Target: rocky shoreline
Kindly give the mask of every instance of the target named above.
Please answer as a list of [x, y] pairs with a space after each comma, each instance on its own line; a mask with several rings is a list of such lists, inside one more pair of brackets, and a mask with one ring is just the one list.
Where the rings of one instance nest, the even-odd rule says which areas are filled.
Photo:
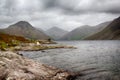
[[49, 66], [37, 62], [22, 56], [14, 52], [8, 51], [2, 52], [4, 51], [0, 51], [0, 80], [73, 80], [76, 76], [76, 74], [74, 73], [69, 72], [62, 70]]
[[63, 70], [50, 66], [45, 65], [42, 63], [37, 62], [33, 60], [27, 58], [17, 52], [18, 51], [40, 51], [48, 49], [65, 48], [76, 48], [72, 46], [53, 45], [49, 45], [52, 44], [56, 44], [55, 42], [53, 43], [52, 41], [52, 43], [45, 41], [47, 42], [43, 41], [40, 41], [42, 42], [37, 43], [39, 42], [27, 43], [22, 43], [18, 45], [15, 46], [5, 47], [0, 48], [1, 49], [0, 52], [0, 80], [73, 80], [77, 75], [78, 74], [74, 73]]

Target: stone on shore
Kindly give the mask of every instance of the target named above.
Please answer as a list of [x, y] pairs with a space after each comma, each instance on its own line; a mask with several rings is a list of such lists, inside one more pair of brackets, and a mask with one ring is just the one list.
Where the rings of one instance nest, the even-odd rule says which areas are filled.
[[6, 51], [8, 52], [0, 52], [0, 80], [72, 80], [69, 78], [73, 75], [70, 73], [65, 71], [49, 66], [45, 65], [41, 63], [39, 63], [30, 59], [24, 57], [14, 52]]

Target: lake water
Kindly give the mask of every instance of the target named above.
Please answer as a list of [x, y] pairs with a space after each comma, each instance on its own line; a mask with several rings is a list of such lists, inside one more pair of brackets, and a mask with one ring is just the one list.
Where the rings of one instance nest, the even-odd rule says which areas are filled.
[[70, 71], [75, 72], [80, 72], [82, 75], [78, 77], [74, 80], [120, 80], [120, 41], [60, 41], [62, 42], [57, 42], [61, 44], [71, 45], [77, 47], [77, 49], [57, 49], [45, 50], [45, 52], [38, 51], [28, 52], [21, 52], [23, 55], [32, 59], [39, 61], [48, 65], [55, 66], [55, 67]]

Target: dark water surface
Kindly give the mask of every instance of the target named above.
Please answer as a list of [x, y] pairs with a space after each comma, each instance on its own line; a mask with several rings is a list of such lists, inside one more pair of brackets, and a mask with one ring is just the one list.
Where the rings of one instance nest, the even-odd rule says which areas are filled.
[[120, 80], [120, 41], [62, 41], [58, 43], [63, 44], [72, 45], [78, 48], [76, 49], [57, 49], [45, 50], [45, 52], [38, 51], [28, 52], [21, 52], [23, 55], [35, 60], [42, 62], [48, 65], [54, 66], [62, 69], [74, 72], [79, 72], [83, 75], [81, 76], [80, 76], [75, 80]]

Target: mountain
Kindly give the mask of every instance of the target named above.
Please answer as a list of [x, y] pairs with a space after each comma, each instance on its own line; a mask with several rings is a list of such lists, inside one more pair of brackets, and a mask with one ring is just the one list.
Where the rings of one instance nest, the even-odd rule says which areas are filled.
[[61, 38], [61, 40], [80, 40], [85, 38], [100, 31], [104, 29], [106, 25], [107, 26], [110, 22], [105, 22], [103, 23], [102, 23], [98, 25], [94, 26], [90, 26], [86, 25], [79, 27], [73, 30]]
[[82, 26], [75, 29], [70, 32], [61, 38], [63, 40], [77, 40], [81, 39], [85, 36], [87, 36], [90, 32], [91, 34], [91, 27], [87, 25], [83, 26]]
[[107, 21], [107, 22], [102, 23], [95, 26], [93, 26], [95, 31], [95, 33], [102, 31], [103, 29], [111, 23], [111, 21]]
[[105, 28], [101, 31], [93, 35], [86, 38], [88, 40], [120, 40], [120, 17], [114, 20]]
[[46, 31], [47, 36], [48, 35], [55, 40], [57, 40], [61, 38], [62, 36], [68, 33], [68, 31], [66, 31], [60, 28], [56, 27], [53, 27], [49, 29]]
[[39, 30], [35, 28], [29, 23], [25, 21], [21, 21], [19, 22], [15, 23], [17, 24], [10, 25], [8, 28], [0, 30], [5, 33], [18, 36], [22, 36], [26, 38], [33, 39], [48, 39], [49, 38], [46, 34]]

